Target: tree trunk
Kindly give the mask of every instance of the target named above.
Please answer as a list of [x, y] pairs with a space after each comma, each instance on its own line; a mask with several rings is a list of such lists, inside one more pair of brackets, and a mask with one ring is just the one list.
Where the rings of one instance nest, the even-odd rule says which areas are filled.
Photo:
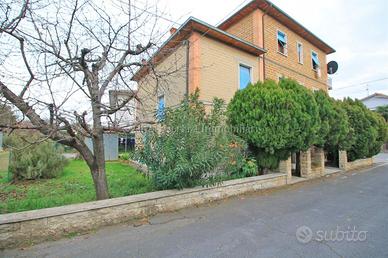
[[103, 139], [103, 131], [101, 130], [98, 134], [93, 137], [93, 141], [94, 159], [93, 165], [91, 169], [93, 179], [96, 191], [97, 200], [109, 199], [109, 195], [106, 175], [105, 162], [104, 142]]
[[91, 169], [92, 176], [95, 188], [97, 201], [98, 200], [102, 200], [110, 198], [109, 197], [109, 195], [107, 181], [105, 169], [105, 166], [101, 167], [99, 167], [96, 163], [96, 165], [95, 167]]

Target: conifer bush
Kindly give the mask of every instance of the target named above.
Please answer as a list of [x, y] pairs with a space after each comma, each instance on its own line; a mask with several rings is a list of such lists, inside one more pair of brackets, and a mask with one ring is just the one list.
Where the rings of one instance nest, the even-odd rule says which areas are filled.
[[243, 128], [235, 131], [237, 135], [247, 141], [250, 151], [255, 155], [258, 166], [264, 173], [268, 170], [272, 170], [277, 168], [280, 160], [285, 160], [294, 152], [306, 150], [316, 141], [317, 133], [319, 129], [319, 123], [318, 108], [312, 92], [292, 80], [284, 79], [278, 83], [271, 81], [259, 82], [244, 89], [237, 92], [231, 101], [228, 106], [228, 121], [230, 126]]
[[11, 152], [9, 166], [9, 171], [12, 175], [12, 179], [15, 181], [22, 180], [47, 179], [59, 177], [62, 173], [63, 169], [67, 162], [63, 155], [63, 148], [51, 141], [45, 141], [37, 143], [33, 141], [37, 141], [39, 136], [35, 135], [28, 135], [29, 142], [25, 141], [26, 134], [15, 133], [6, 140]]

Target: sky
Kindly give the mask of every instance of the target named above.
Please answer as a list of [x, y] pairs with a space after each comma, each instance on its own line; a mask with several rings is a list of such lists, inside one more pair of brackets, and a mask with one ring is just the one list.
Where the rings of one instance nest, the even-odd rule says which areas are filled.
[[[272, 2], [324, 41], [334, 48], [337, 52], [328, 56], [328, 62], [334, 60], [338, 62], [339, 66], [338, 72], [332, 76], [333, 82], [333, 89], [329, 94], [337, 99], [349, 96], [353, 98], [363, 98], [376, 92], [388, 94], [388, 0], [327, 0], [323, 1], [309, 0], [272, 0]], [[163, 9], [169, 19], [178, 22], [177, 26], [191, 15], [213, 25], [216, 25], [250, 0], [198, 0], [194, 1], [172, 0], [159, 0], [159, 8]]]

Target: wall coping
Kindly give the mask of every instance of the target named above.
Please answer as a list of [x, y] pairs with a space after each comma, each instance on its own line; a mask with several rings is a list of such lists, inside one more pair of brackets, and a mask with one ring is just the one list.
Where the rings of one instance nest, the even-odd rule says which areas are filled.
[[205, 192], [210, 190], [219, 188], [219, 189], [242, 184], [263, 181], [286, 176], [286, 174], [280, 173], [271, 174], [225, 181], [219, 185], [208, 187], [202, 187], [200, 186], [192, 188], [180, 190], [168, 190], [152, 192], [141, 194], [109, 199], [105, 200], [88, 202], [84, 203], [67, 205], [58, 207], [47, 208], [35, 210], [4, 214], [0, 215], [0, 225], [40, 219], [64, 215], [94, 210], [108, 208], [133, 203], [142, 202], [177, 196], [198, 192]]
[[352, 161], [348, 161], [347, 163], [349, 164], [358, 163], [366, 161], [370, 161], [374, 162], [374, 157], [370, 157], [370, 158], [359, 159]]

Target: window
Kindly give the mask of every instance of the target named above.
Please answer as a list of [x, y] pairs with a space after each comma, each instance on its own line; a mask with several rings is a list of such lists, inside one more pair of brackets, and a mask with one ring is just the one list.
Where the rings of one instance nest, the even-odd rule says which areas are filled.
[[316, 52], [312, 51], [311, 54], [312, 62], [312, 66], [313, 70], [317, 71], [319, 69], [320, 65], [319, 58], [318, 59], [318, 54]]
[[298, 62], [301, 64], [303, 64], [303, 44], [299, 42], [297, 42], [297, 48]]
[[165, 100], [164, 95], [158, 97], [158, 103], [157, 112], [156, 116], [158, 121], [160, 121], [164, 119], [165, 113]]
[[251, 82], [251, 68], [247, 66], [243, 65], [240, 64], [239, 69], [239, 89], [243, 89], [247, 87]]
[[277, 32], [278, 51], [278, 52], [284, 55], [287, 55], [287, 37], [285, 33], [279, 30]]

